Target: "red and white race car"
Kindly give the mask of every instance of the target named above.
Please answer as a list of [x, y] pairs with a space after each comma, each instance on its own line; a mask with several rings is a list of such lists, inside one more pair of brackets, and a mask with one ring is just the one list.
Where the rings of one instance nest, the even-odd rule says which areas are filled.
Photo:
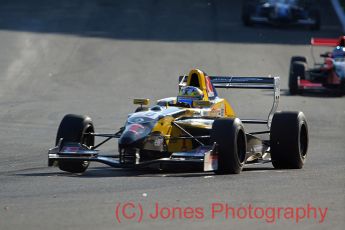
[[290, 61], [289, 84], [289, 90], [291, 95], [300, 94], [307, 90], [326, 90], [334, 92], [341, 95], [345, 94], [345, 35], [335, 39], [325, 38], [311, 38], [311, 46], [328, 46], [333, 47], [333, 51], [320, 54], [320, 57], [324, 58], [323, 63], [316, 63], [314, 58], [314, 65], [312, 68], [308, 68], [307, 60], [306, 57], [300, 56], [293, 56]]

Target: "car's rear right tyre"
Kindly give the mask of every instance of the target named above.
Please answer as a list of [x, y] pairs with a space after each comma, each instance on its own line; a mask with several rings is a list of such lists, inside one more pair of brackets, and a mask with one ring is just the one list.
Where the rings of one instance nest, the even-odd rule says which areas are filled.
[[278, 112], [273, 115], [270, 133], [270, 151], [271, 155], [272, 163], [275, 168], [282, 169], [298, 169], [302, 168], [306, 160], [309, 140], [308, 131], [308, 127], [307, 122], [305, 116], [303, 112]]
[[[63, 142], [74, 142], [84, 144], [89, 147], [94, 145], [94, 136], [88, 135], [86, 133], [94, 133], [94, 127], [91, 118], [87, 116], [76, 115], [72, 114], [67, 114], [62, 120], [58, 129], [56, 140], [56, 146], [62, 137]], [[59, 160], [58, 165], [59, 169], [63, 171], [74, 173], [82, 173], [89, 167], [89, 162], [78, 160]]]
[[222, 118], [214, 121], [211, 132], [211, 143], [216, 143], [216, 147], [218, 155], [218, 170], [215, 171], [215, 173], [220, 174], [236, 174], [240, 173], [244, 165], [246, 156], [246, 136], [242, 122], [237, 118], [233, 119], [227, 118]]

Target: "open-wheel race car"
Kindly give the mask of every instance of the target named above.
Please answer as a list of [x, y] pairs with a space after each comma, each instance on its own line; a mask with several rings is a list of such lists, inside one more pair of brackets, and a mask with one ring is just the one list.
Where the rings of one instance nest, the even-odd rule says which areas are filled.
[[311, 44], [312, 52], [314, 46], [326, 46], [333, 47], [332, 51], [320, 54], [323, 59], [322, 63], [315, 63], [314, 52], [312, 53], [314, 63], [312, 68], [308, 68], [307, 58], [303, 56], [293, 56], [290, 61], [289, 84], [289, 88], [290, 94], [301, 94], [306, 91], [327, 91], [335, 93], [338, 95], [345, 95], [345, 36], [341, 36], [337, 38], [332, 39], [328, 38], [311, 38]]
[[[235, 174], [240, 173], [245, 164], [257, 164], [271, 162], [275, 168], [287, 168], [298, 169], [302, 167], [306, 159], [308, 146], [308, 125], [303, 112], [276, 112], [280, 96], [279, 77], [242, 77], [208, 76], [204, 72], [193, 68], [188, 75], [179, 77], [179, 93], [177, 97], [171, 97], [158, 100], [156, 104], [150, 107], [144, 107], [149, 103], [149, 99], [134, 99], [134, 103], [141, 106], [133, 113], [129, 114], [124, 126], [114, 133], [96, 133], [91, 117], [68, 114], [62, 120], [58, 129], [55, 147], [48, 151], [48, 166], [58, 166], [61, 170], [73, 173], [81, 173], [85, 171], [91, 161], [101, 162], [112, 167], [127, 168], [143, 168], [147, 167], [161, 169], [177, 168], [188, 170], [192, 168], [204, 171], [213, 171], [218, 174]], [[218, 96], [216, 88], [272, 89], [273, 93], [273, 105], [267, 119], [241, 119], [237, 117], [229, 102], [225, 99]], [[103, 144], [113, 138], [118, 138], [118, 154], [111, 156], [100, 155], [98, 148]], [[260, 124], [267, 128], [254, 132], [246, 132], [246, 125]], [[103, 137], [106, 139], [99, 143], [95, 144], [95, 137]], [[260, 135], [269, 137], [261, 139]]]
[[313, 30], [319, 30], [321, 22], [320, 14], [319, 10], [315, 7], [315, 3], [313, 1], [301, 0], [245, 0], [242, 9], [242, 20], [245, 26], [253, 26], [254, 24], [258, 24], [285, 25], [297, 25], [304, 26], [308, 27]]

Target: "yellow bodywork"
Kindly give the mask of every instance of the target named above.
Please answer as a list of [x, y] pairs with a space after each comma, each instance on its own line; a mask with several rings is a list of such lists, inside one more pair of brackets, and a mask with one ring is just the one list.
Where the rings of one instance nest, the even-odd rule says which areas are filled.
[[[171, 123], [176, 120], [175, 119], [183, 117], [185, 118], [202, 117], [216, 118], [217, 117], [228, 117], [235, 118], [235, 113], [233, 109], [226, 99], [215, 97], [214, 99], [210, 99], [210, 92], [208, 92], [207, 82], [205, 74], [201, 71], [197, 69], [190, 70], [187, 80], [187, 85], [196, 86], [192, 84], [196, 84], [196, 76], [198, 81], [198, 86], [203, 92], [204, 98], [201, 100], [206, 102], [205, 103], [199, 102], [195, 102], [193, 108], [181, 108], [184, 112], [177, 117], [167, 116], [159, 120], [151, 132], [158, 133], [165, 137], [168, 152], [187, 151], [192, 150], [192, 140], [188, 139], [173, 139], [186, 134]], [[181, 126], [186, 129], [189, 127], [193, 128], [206, 129], [211, 129], [212, 127], [209, 123], [203, 122], [201, 118], [200, 121], [193, 121], [193, 120], [189, 123], [185, 123]]]

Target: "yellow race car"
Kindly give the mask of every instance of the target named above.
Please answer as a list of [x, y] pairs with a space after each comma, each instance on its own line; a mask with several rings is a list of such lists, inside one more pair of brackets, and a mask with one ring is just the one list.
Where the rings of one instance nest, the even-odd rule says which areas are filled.
[[[124, 126], [117, 133], [96, 133], [90, 117], [70, 114], [66, 115], [61, 122], [57, 134], [55, 147], [48, 151], [48, 166], [58, 166], [61, 170], [73, 173], [81, 173], [85, 171], [91, 161], [101, 162], [113, 167], [132, 168], [152, 167], [160, 169], [168, 169], [172, 167], [176, 169], [197, 169], [205, 171], [213, 171], [218, 174], [235, 174], [240, 173], [245, 164], [271, 162], [275, 168], [302, 168], [307, 155], [308, 143], [308, 125], [303, 112], [276, 112], [280, 96], [279, 77], [239, 77], [209, 76], [203, 71], [193, 68], [188, 75], [179, 77], [179, 92], [177, 96], [162, 99], [150, 107], [146, 107], [149, 103], [149, 99], [134, 99], [134, 104], [141, 105], [134, 113], [130, 113]], [[273, 89], [273, 106], [266, 120], [250, 119], [242, 119], [238, 118], [229, 102], [225, 99], [218, 96], [216, 88]], [[98, 149], [101, 145], [113, 138], [118, 138], [118, 148], [119, 154], [112, 156], [102, 156]], [[267, 129], [256, 132], [246, 132], [245, 124], [265, 124]], [[95, 144], [95, 137], [104, 137], [105, 141]], [[265, 139], [259, 138], [263, 134], [269, 137]]]

